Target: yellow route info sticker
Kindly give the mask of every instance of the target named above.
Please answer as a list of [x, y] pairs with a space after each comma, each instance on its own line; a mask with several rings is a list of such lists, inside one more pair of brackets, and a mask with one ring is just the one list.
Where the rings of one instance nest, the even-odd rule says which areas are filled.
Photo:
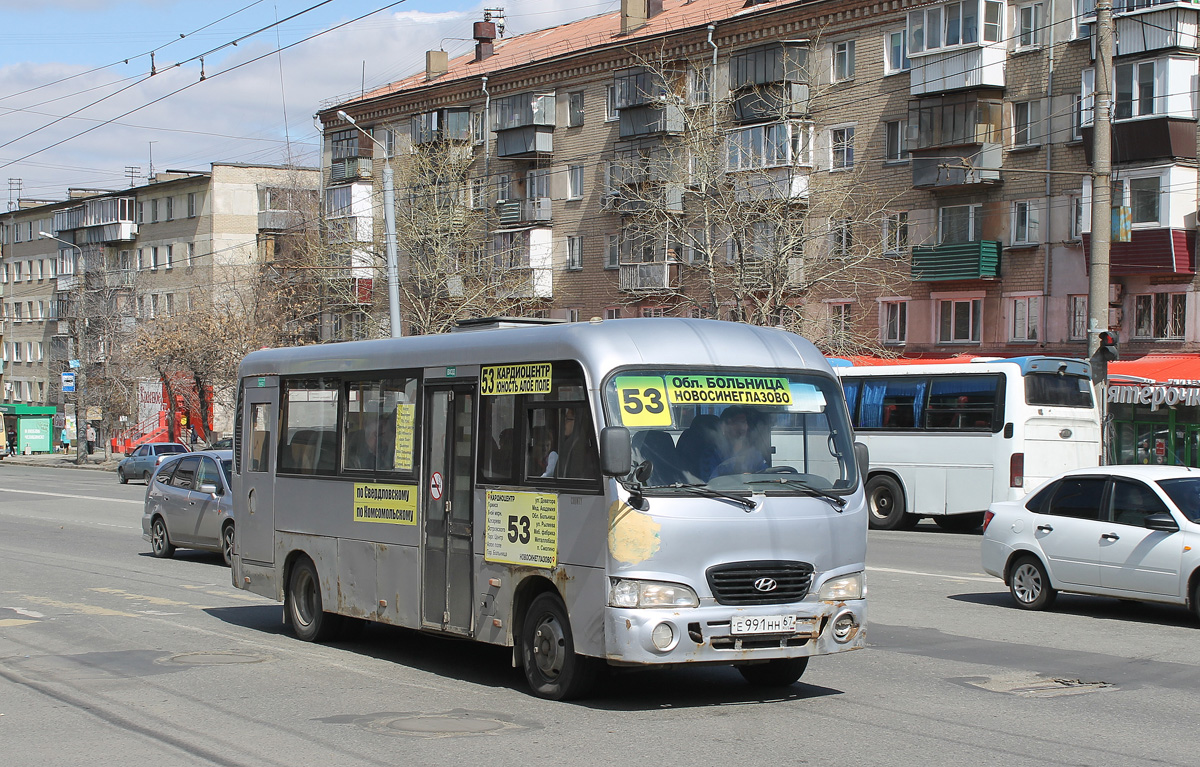
[[626, 426], [669, 426], [673, 423], [670, 410], [667, 405], [664, 379], [660, 376], [619, 376], [614, 380], [621, 411], [621, 423]]
[[486, 396], [525, 394], [549, 394], [552, 386], [552, 363], [545, 363], [525, 363], [482, 367], [480, 381], [480, 394]]
[[488, 490], [486, 494], [486, 527], [484, 560], [488, 561], [552, 569], [557, 564], [558, 498], [556, 494], [548, 493]]
[[393, 465], [397, 470], [410, 471], [413, 467], [415, 414], [416, 408], [415, 404], [405, 403], [397, 403], [396, 431], [393, 461]]
[[353, 519], [357, 522], [367, 522], [406, 525], [416, 525], [417, 489], [416, 485], [404, 485], [361, 483], [354, 483]]
[[666, 377], [670, 404], [695, 404], [792, 405], [792, 397], [788, 379], [783, 377], [734, 376], [721, 375], [674, 375]]

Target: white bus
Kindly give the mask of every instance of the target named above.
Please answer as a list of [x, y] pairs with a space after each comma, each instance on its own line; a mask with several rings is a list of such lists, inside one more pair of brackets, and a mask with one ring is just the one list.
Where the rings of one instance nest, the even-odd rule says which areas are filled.
[[866, 489], [872, 529], [908, 529], [927, 516], [946, 530], [969, 530], [978, 527], [988, 506], [994, 501], [1018, 499], [1043, 481], [1065, 470], [1099, 465], [1101, 450], [1100, 414], [1094, 401], [1088, 362], [1076, 359], [1034, 356], [1008, 359], [983, 359], [966, 363], [834, 366], [842, 381], [858, 440], [869, 447], [871, 463]]
[[856, 450], [839, 381], [813, 344], [785, 332], [726, 322], [679, 319], [638, 319], [516, 326], [511, 321], [469, 324], [471, 332], [259, 351], [246, 356], [241, 367], [233, 481], [238, 532], [232, 570], [234, 585], [284, 602], [284, 620], [300, 639], [328, 639], [349, 622], [365, 620], [507, 646], [536, 693], [554, 700], [582, 695], [604, 665], [731, 664], [753, 685], [786, 685], [800, 678], [811, 656], [859, 649], [864, 643], [864, 569], [867, 517]]

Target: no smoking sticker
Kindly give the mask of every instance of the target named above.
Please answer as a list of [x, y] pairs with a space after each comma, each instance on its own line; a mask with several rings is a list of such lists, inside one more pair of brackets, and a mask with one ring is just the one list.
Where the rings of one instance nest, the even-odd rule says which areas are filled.
[[430, 478], [430, 491], [431, 497], [435, 500], [441, 500], [443, 492], [444, 482], [442, 473], [434, 471]]

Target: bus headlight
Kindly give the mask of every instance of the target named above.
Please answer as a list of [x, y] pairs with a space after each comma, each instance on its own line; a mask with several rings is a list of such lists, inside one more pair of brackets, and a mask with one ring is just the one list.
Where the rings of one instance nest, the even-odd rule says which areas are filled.
[[699, 603], [696, 593], [686, 585], [664, 582], [623, 579], [614, 579], [610, 590], [609, 605], [614, 607], [629, 608], [650, 608], [697, 607]]
[[862, 599], [865, 592], [863, 573], [859, 572], [828, 580], [819, 588], [818, 599], [822, 601], [838, 602], [842, 601]]

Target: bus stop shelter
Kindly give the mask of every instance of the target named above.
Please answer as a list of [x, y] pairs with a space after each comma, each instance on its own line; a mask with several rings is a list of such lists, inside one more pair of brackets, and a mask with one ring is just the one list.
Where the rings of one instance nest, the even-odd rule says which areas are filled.
[[3, 420], [6, 433], [11, 425], [17, 436], [16, 450], [17, 454], [53, 452], [53, 418], [56, 412], [56, 407], [24, 405], [26, 404], [0, 404], [0, 414]]

